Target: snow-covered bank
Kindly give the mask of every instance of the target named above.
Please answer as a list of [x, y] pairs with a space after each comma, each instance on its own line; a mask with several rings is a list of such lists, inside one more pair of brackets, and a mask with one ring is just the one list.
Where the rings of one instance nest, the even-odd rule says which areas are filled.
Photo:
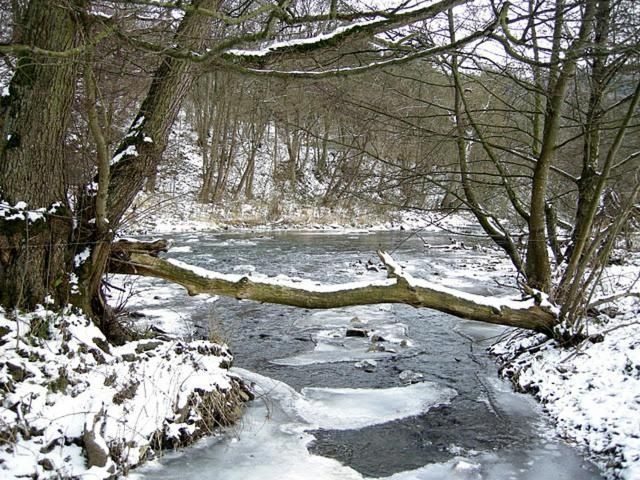
[[184, 342], [174, 339], [151, 339], [132, 342], [120, 347], [110, 346], [100, 331], [85, 317], [69, 311], [55, 313], [42, 308], [33, 313], [15, 316], [0, 310], [0, 470], [1, 478], [114, 478], [160, 453], [162, 449], [188, 444], [205, 435], [210, 435], [216, 426], [230, 423], [239, 416], [242, 402], [249, 399], [240, 381], [228, 372], [232, 358], [226, 347], [206, 341]]
[[337, 232], [379, 231], [396, 229], [433, 231], [450, 230], [455, 231], [470, 227], [473, 223], [471, 216], [457, 213], [445, 212], [396, 211], [374, 212], [361, 209], [348, 209], [321, 207], [304, 207], [286, 202], [275, 216], [269, 210], [268, 206], [259, 203], [224, 206], [207, 205], [196, 202], [189, 196], [179, 198], [170, 196], [154, 195], [149, 196], [141, 195], [135, 211], [131, 212], [131, 221], [125, 225], [123, 233], [127, 235], [162, 234], [204, 231], [255, 230], [265, 231], [302, 230], [316, 230]]
[[[616, 316], [612, 318], [602, 313], [589, 327], [590, 339], [576, 347], [566, 348], [540, 335], [517, 335], [501, 342], [492, 348], [502, 364], [502, 373], [511, 379], [517, 389], [533, 394], [544, 406], [545, 410], [555, 420], [558, 434], [581, 447], [596, 460], [609, 478], [640, 480], [640, 301], [633, 297], [628, 297], [604, 310]], [[627, 269], [616, 268], [615, 282], [619, 289], [637, 281], [640, 259], [627, 260]]]

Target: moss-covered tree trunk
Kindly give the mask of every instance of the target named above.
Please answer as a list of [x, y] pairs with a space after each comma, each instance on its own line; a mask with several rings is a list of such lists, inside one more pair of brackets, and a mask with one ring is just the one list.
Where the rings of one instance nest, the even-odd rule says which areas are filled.
[[0, 297], [2, 305], [31, 307], [44, 301], [49, 294], [58, 304], [67, 300], [69, 291], [70, 246], [72, 225], [67, 199], [65, 167], [65, 141], [75, 89], [78, 59], [70, 50], [79, 44], [79, 17], [82, 12], [84, 1], [51, 2], [44, 0], [32, 0], [28, 5], [21, 20], [21, 44], [60, 53], [57, 57], [22, 52], [17, 59], [16, 70], [9, 87], [9, 96], [2, 97], [2, 138], [0, 146], [0, 192], [2, 203], [0, 221]]

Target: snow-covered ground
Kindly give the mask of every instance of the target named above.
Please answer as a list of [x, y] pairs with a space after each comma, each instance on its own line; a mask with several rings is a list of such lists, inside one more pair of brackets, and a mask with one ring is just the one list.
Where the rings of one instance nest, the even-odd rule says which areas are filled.
[[[503, 364], [502, 373], [511, 379], [516, 387], [535, 396], [544, 406], [549, 415], [555, 420], [558, 434], [584, 448], [601, 466], [609, 477], [631, 480], [640, 479], [640, 300], [631, 297], [617, 302], [614, 318], [602, 314], [597, 322], [590, 324], [590, 339], [576, 347], [564, 348], [540, 336], [518, 334], [494, 346], [493, 351]], [[620, 286], [637, 280], [640, 258], [628, 260], [627, 276], [619, 267], [617, 278]]]
[[212, 418], [205, 418], [210, 410], [226, 403], [229, 417], [237, 413], [238, 403], [247, 398], [240, 388], [238, 380], [228, 371], [232, 358], [226, 347], [206, 341], [184, 342], [177, 339], [153, 339], [131, 342], [121, 347], [110, 346], [100, 331], [85, 317], [68, 310], [59, 314], [42, 308], [30, 314], [13, 314], [0, 310], [0, 456], [0, 478], [33, 478], [40, 479], [79, 478], [102, 479], [126, 474], [129, 469], [159, 454], [163, 448], [183, 444], [211, 433]]

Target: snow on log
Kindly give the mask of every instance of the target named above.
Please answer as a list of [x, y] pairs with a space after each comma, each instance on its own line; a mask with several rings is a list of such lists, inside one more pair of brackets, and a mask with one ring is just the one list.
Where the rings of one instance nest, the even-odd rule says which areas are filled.
[[557, 322], [557, 317], [551, 304], [546, 305], [533, 299], [517, 300], [477, 295], [441, 286], [413, 277], [405, 271], [386, 252], [377, 252], [387, 269], [389, 278], [378, 281], [327, 285], [312, 281], [297, 282], [288, 278], [259, 276], [247, 276], [217, 273], [172, 259], [159, 258], [136, 250], [130, 252], [126, 259], [121, 255], [111, 257], [110, 272], [161, 278], [181, 285], [186, 288], [190, 295], [207, 294], [227, 296], [239, 299], [293, 306], [312, 309], [324, 309], [384, 303], [402, 303], [414, 306], [433, 309], [467, 319], [537, 331], [550, 335]]

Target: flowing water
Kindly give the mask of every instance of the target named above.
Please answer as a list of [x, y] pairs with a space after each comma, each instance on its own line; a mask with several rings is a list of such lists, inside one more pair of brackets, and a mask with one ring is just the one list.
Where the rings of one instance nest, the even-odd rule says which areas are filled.
[[[422, 479], [506, 479], [531, 480], [592, 479], [601, 478], [596, 468], [581, 457], [580, 453], [556, 439], [540, 408], [529, 396], [513, 393], [509, 385], [498, 378], [496, 366], [484, 351], [506, 329], [459, 319], [438, 312], [401, 305], [380, 305], [316, 311], [230, 299], [187, 298], [178, 287], [163, 287], [155, 292], [153, 302], [136, 300], [149, 321], [156, 324], [167, 310], [180, 314], [184, 329], [196, 337], [217, 336], [229, 343], [235, 356], [236, 373], [255, 385], [259, 395], [249, 406], [241, 423], [221, 435], [166, 458], [139, 474], [148, 479], [241, 479], [246, 480], [391, 478], [395, 480]], [[449, 248], [452, 239], [445, 235], [412, 236], [405, 231], [359, 234], [301, 233], [204, 233], [179, 235], [169, 256], [216, 271], [232, 273], [283, 275], [332, 283], [385, 278], [375, 254], [376, 249], [394, 250], [394, 257], [402, 261], [413, 274], [472, 292], [487, 295], [504, 294], [508, 278], [494, 252], [467, 248]], [[160, 281], [145, 281], [145, 285], [161, 286]]]

